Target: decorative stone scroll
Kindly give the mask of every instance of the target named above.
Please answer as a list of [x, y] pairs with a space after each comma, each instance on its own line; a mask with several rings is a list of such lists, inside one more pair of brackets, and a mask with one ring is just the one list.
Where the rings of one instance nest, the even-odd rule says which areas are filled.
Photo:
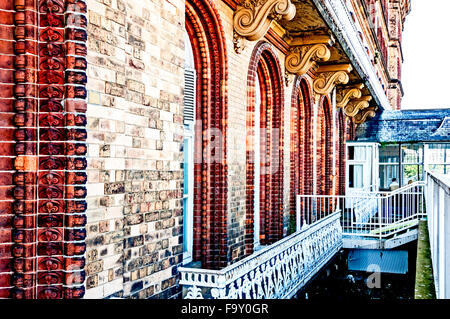
[[355, 117], [358, 113], [361, 110], [365, 109], [369, 107], [369, 103], [372, 99], [372, 97], [368, 95], [362, 97], [358, 99], [351, 100], [344, 109], [345, 116], [346, 115], [350, 117]]
[[364, 84], [360, 84], [355, 86], [349, 87], [345, 87], [337, 90], [336, 100], [337, 104], [336, 103], [337, 107], [341, 108], [345, 108], [348, 103], [350, 100], [355, 99], [361, 98], [362, 94], [362, 91], [361, 91], [364, 86]]
[[261, 39], [267, 32], [273, 20], [278, 21], [282, 19], [291, 20], [295, 17], [296, 9], [290, 0], [244, 0], [242, 6], [238, 6], [235, 12], [233, 21], [235, 34], [236, 33], [234, 41], [236, 50], [236, 43], [242, 48], [243, 45], [238, 38], [238, 36], [246, 38], [247, 40], [254, 41]]
[[352, 69], [351, 65], [347, 64], [342, 65], [331, 65], [323, 66], [319, 67], [318, 71], [318, 76], [314, 80], [313, 85], [313, 89], [316, 94], [321, 95], [329, 95], [336, 85], [347, 84], [349, 80], [349, 74]]
[[357, 124], [361, 124], [365, 122], [369, 117], [372, 118], [376, 115], [376, 110], [377, 112], [378, 108], [377, 106], [370, 106], [358, 112], [358, 114], [354, 117], [356, 125]]
[[285, 64], [286, 70], [291, 73], [296, 74], [300, 76], [308, 72], [312, 68], [317, 67], [317, 62], [325, 62], [329, 60], [331, 56], [331, 52], [326, 44], [312, 44], [314, 45], [297, 46], [292, 49], [286, 57]]

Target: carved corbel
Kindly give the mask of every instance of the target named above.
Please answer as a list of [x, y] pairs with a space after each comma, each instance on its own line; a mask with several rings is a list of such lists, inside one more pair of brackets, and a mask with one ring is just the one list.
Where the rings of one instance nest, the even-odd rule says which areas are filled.
[[[236, 34], [251, 41], [255, 41], [261, 39], [267, 32], [273, 20], [278, 21], [282, 19], [291, 20], [295, 17], [296, 11], [296, 7], [292, 4], [290, 0], [243, 0], [243, 6], [238, 6], [233, 18], [234, 30]], [[240, 43], [236, 38], [234, 43]]]
[[349, 80], [349, 74], [352, 69], [351, 65], [347, 64], [342, 65], [334, 65], [320, 66], [317, 72], [318, 74], [313, 83], [313, 88], [315, 93], [321, 95], [328, 95], [333, 89], [337, 85], [343, 84], [347, 84]]
[[368, 117], [372, 118], [375, 117], [378, 107], [376, 106], [370, 106], [372, 107], [367, 107], [367, 108], [360, 111], [354, 118], [356, 124], [361, 124], [365, 122], [368, 118]]
[[364, 83], [359, 85], [350, 87], [346, 87], [337, 90], [336, 100], [337, 104], [336, 103], [337, 107], [345, 109], [344, 108], [346, 107], [350, 100], [354, 99], [358, 99], [362, 97], [362, 93], [361, 89], [364, 87]]
[[345, 116], [346, 115], [350, 117], [355, 117], [358, 113], [360, 111], [365, 109], [369, 107], [369, 102], [371, 101], [372, 97], [368, 95], [369, 96], [363, 96], [362, 98], [351, 100], [344, 109]]
[[294, 76], [288, 72], [285, 72], [285, 85], [288, 86], [293, 82], [294, 78]]
[[288, 72], [299, 75], [302, 75], [308, 72], [311, 68], [317, 67], [317, 62], [324, 62], [328, 61], [331, 56], [331, 52], [326, 44], [313, 44], [315, 45], [298, 46], [294, 47], [286, 57], [285, 63], [286, 69]]

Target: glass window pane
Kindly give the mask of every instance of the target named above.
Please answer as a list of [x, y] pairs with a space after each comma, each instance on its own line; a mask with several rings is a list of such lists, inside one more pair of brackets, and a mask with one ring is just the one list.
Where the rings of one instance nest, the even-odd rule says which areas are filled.
[[423, 179], [423, 166], [421, 165], [404, 165], [403, 168], [403, 185], [406, 185]]
[[363, 188], [363, 165], [349, 165], [349, 187], [352, 188]]
[[430, 164], [429, 166], [428, 164], [428, 169], [433, 173], [445, 174], [446, 167], [445, 166], [447, 165], [434, 164]]
[[367, 147], [363, 146], [359, 147], [355, 147], [355, 160], [366, 160], [366, 151]]
[[399, 146], [397, 145], [384, 145], [380, 147], [379, 155], [380, 161], [380, 163], [399, 163]]
[[184, 178], [183, 183], [183, 194], [185, 195], [189, 194], [189, 182], [190, 167], [191, 163], [189, 163], [189, 141], [188, 139], [184, 139], [183, 148], [184, 157], [183, 168], [184, 173], [183, 174]]
[[421, 144], [406, 144], [401, 146], [402, 150], [402, 162], [405, 163], [411, 163], [409, 164], [418, 163], [422, 163], [423, 161], [423, 145]]
[[366, 160], [367, 156], [367, 146], [349, 146], [348, 149], [348, 159], [351, 160], [355, 160], [362, 161]]
[[395, 177], [398, 183], [399, 179], [399, 165], [380, 165], [380, 171], [379, 169], [380, 177], [380, 188], [385, 190], [389, 189], [389, 186], [392, 182]]
[[349, 146], [348, 149], [348, 160], [354, 160], [354, 151], [355, 147], [353, 146]]
[[436, 143], [434, 144], [429, 144], [427, 155], [427, 159], [429, 163], [436, 164], [440, 164], [449, 163], [450, 165], [450, 144]]

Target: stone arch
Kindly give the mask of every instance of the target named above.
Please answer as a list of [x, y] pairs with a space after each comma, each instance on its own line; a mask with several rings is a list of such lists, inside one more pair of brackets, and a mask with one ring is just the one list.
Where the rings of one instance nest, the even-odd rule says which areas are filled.
[[354, 121], [352, 117], [346, 117], [345, 124], [345, 133], [346, 137], [345, 137], [347, 141], [353, 141], [355, 138], [355, 125]]
[[227, 80], [227, 62], [225, 40], [222, 24], [214, 4], [208, 0], [187, 0], [186, 5], [186, 30], [192, 44], [197, 78], [197, 88], [194, 157], [194, 217], [193, 260], [202, 262], [202, 267], [208, 269], [218, 269], [227, 265], [227, 159], [226, 146], [227, 124], [227, 98], [225, 91]]
[[312, 92], [310, 84], [304, 77], [297, 76], [294, 82], [293, 91], [291, 101], [291, 132], [290, 155], [290, 210], [291, 220], [295, 220], [296, 212], [296, 195], [303, 194], [313, 194], [313, 162], [312, 151], [313, 147], [312, 114], [312, 107], [313, 103], [312, 96]]
[[260, 128], [265, 134], [264, 142], [261, 142], [261, 159], [264, 164], [261, 169], [260, 206], [260, 239], [262, 244], [270, 244], [282, 238], [283, 220], [283, 147], [284, 87], [280, 62], [270, 44], [260, 41], [254, 48], [250, 62], [247, 80], [247, 124], [246, 134], [247, 138], [246, 151], [246, 254], [253, 253], [254, 223], [255, 165], [255, 89], [257, 76], [261, 87], [261, 124]]
[[316, 192], [320, 195], [327, 195], [331, 194], [333, 183], [332, 169], [333, 153], [332, 133], [333, 135], [331, 112], [331, 102], [329, 96], [325, 96], [320, 99], [318, 112], [316, 136], [317, 136], [316, 152], [317, 172], [317, 183]]
[[337, 159], [336, 163], [338, 170], [337, 193], [339, 195], [345, 195], [345, 174], [346, 158], [345, 141], [346, 143], [345, 134], [345, 116], [342, 109], [338, 109], [337, 114], [337, 132], [338, 136], [337, 155]]

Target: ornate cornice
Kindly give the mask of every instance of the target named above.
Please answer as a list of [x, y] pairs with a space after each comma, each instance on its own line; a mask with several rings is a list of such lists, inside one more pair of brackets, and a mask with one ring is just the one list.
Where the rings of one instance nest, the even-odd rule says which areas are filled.
[[328, 61], [331, 56], [331, 52], [326, 44], [315, 44], [313, 45], [297, 46], [290, 50], [289, 54], [286, 56], [285, 65], [287, 71], [291, 73], [296, 74], [300, 76], [308, 72], [312, 68], [317, 67], [317, 62], [324, 62]]
[[337, 107], [341, 108], [345, 108], [349, 101], [353, 99], [357, 99], [362, 97], [362, 93], [361, 89], [365, 86], [361, 83], [360, 85], [348, 87], [345, 87], [337, 90], [336, 103], [337, 101]]
[[244, 37], [251, 41], [255, 41], [261, 39], [267, 32], [273, 20], [278, 21], [282, 19], [288, 20], [292, 20], [296, 13], [296, 9], [290, 0], [244, 0], [242, 6], [238, 6], [233, 18], [234, 30], [239, 36]]
[[271, 27], [268, 30], [265, 36], [265, 39], [286, 55], [289, 53], [290, 46], [289, 45], [285, 40], [277, 31], [278, 30], [274, 30], [274, 26], [278, 24], [274, 23], [273, 23]]
[[351, 65], [347, 64], [342, 65], [330, 65], [324, 66], [320, 66], [317, 72], [318, 74], [313, 83], [313, 88], [315, 93], [321, 95], [328, 95], [333, 90], [336, 85], [347, 84], [349, 80], [349, 74], [352, 69]]
[[356, 125], [357, 124], [361, 124], [365, 122], [368, 118], [368, 117], [373, 118], [376, 114], [377, 109], [378, 111], [378, 107], [376, 106], [370, 106], [372, 107], [368, 107], [362, 110], [354, 117]]
[[345, 116], [346, 115], [350, 117], [355, 117], [358, 113], [360, 111], [365, 109], [369, 107], [369, 103], [372, 99], [372, 97], [368, 95], [369, 96], [364, 96], [361, 98], [352, 100], [348, 103], [344, 109]]

